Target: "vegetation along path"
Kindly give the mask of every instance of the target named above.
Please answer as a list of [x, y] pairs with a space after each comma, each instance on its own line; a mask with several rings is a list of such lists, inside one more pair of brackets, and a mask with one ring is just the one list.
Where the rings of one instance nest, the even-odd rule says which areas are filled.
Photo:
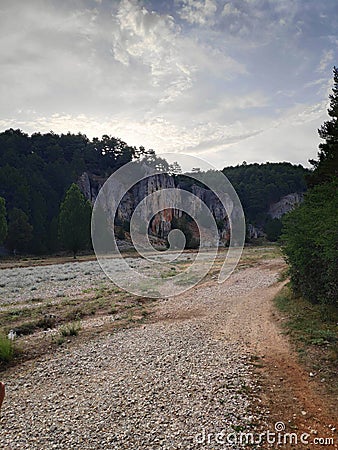
[[[284, 283], [277, 280], [284, 263], [280, 258], [256, 260], [253, 264], [243, 265], [221, 286], [212, 278], [187, 293], [175, 298], [158, 300], [145, 322], [136, 326], [112, 331], [107, 327], [104, 332], [88, 339], [79, 335], [72, 344], [59, 346], [53, 354], [44, 354], [9, 368], [1, 374], [7, 388], [7, 396], [2, 408], [0, 449], [94, 449], [201, 449], [244, 448], [253, 436], [255, 442], [250, 448], [321, 448], [314, 439], [334, 439], [335, 435], [329, 402], [319, 395], [315, 382], [299, 364], [286, 338], [280, 331], [272, 300]], [[268, 444], [266, 431], [275, 432], [278, 427], [280, 439], [284, 439], [285, 433], [294, 433], [299, 441], [295, 444], [274, 442], [272, 433]], [[334, 443], [323, 448], [336, 448]]]

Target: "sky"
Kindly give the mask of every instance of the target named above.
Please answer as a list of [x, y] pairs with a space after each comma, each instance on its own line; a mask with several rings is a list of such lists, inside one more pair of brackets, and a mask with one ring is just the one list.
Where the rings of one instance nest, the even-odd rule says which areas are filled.
[[308, 166], [308, 159], [316, 156], [320, 140], [316, 131], [327, 118], [328, 96], [331, 91], [333, 66], [338, 64], [338, 0], [25, 0], [0, 0], [0, 91], [0, 132], [10, 127], [28, 132], [82, 132], [90, 138], [107, 134], [120, 138], [129, 144], [154, 149], [157, 154], [170, 152], [185, 153], [201, 157], [218, 168], [246, 162], [287, 161]]

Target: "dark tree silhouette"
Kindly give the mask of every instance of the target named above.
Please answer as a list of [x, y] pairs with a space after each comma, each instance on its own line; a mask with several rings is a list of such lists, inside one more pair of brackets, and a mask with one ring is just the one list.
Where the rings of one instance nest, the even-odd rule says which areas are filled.
[[325, 122], [318, 131], [320, 138], [326, 141], [319, 145], [318, 159], [308, 161], [313, 165], [314, 169], [313, 173], [309, 176], [309, 185], [312, 186], [329, 181], [338, 176], [338, 69], [334, 66], [333, 73], [334, 77], [333, 92], [329, 97], [330, 99], [330, 106], [328, 110], [328, 114], [332, 119]]
[[61, 242], [65, 248], [73, 253], [74, 259], [79, 250], [83, 250], [89, 247], [90, 239], [90, 229], [91, 209], [91, 205], [85, 198], [76, 184], [72, 184], [68, 190], [60, 208], [59, 225], [59, 237]]
[[32, 238], [33, 234], [32, 235], [33, 228], [29, 221], [27, 214], [22, 210], [17, 208], [13, 208], [9, 214], [8, 231], [7, 238], [6, 242], [9, 249], [14, 252], [19, 251], [26, 251], [29, 249], [29, 245]]
[[0, 198], [0, 243], [1, 245], [4, 241], [7, 235], [8, 228], [7, 225], [6, 212], [5, 199], [1, 197]]

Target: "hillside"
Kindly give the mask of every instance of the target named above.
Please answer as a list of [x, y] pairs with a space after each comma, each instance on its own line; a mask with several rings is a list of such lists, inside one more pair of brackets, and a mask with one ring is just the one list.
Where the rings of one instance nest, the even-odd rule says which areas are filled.
[[[147, 158], [147, 163], [161, 165], [165, 170], [171, 167], [165, 161], [157, 157], [152, 150], [146, 151], [142, 146], [138, 148], [130, 146], [121, 140], [107, 135], [89, 140], [84, 134], [55, 134], [51, 132], [46, 134], [35, 133], [30, 136], [20, 130], [10, 129], [0, 133], [0, 197], [5, 198], [9, 228], [20, 212], [26, 215], [25, 227], [22, 232], [22, 239], [16, 242], [8, 239], [5, 244], [11, 252], [15, 247], [21, 254], [26, 252], [39, 254], [55, 252], [61, 248], [58, 239], [58, 219], [60, 204], [64, 197], [66, 191], [73, 182], [81, 183], [81, 175], [87, 173], [90, 180], [105, 180], [110, 174], [129, 161]], [[305, 175], [308, 171], [301, 166], [284, 162], [280, 163], [248, 164], [244, 163], [235, 167], [224, 167], [223, 172], [230, 180], [237, 192], [242, 203], [247, 221], [252, 226], [267, 232], [273, 240], [280, 230], [279, 219], [271, 219], [268, 214], [269, 207], [288, 194], [304, 192], [305, 188]], [[171, 175], [175, 180], [175, 185], [182, 182], [182, 175]]]

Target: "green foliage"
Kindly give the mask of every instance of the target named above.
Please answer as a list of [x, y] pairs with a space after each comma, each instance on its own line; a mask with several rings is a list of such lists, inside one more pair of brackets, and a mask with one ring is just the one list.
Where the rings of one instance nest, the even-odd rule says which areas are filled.
[[333, 182], [320, 185], [308, 191], [302, 204], [284, 217], [284, 231], [282, 237], [284, 243], [283, 250], [290, 267], [290, 275], [294, 290], [313, 302], [328, 303], [336, 303], [338, 296], [337, 274], [338, 270], [338, 198], [337, 194], [338, 182], [336, 178]]
[[7, 228], [6, 212], [5, 199], [1, 197], [0, 198], [0, 243], [1, 245], [4, 241], [7, 235], [8, 227]]
[[60, 209], [59, 224], [59, 234], [60, 240], [66, 249], [73, 252], [74, 258], [79, 250], [83, 250], [89, 247], [90, 241], [90, 229], [91, 209], [91, 205], [85, 198], [76, 184], [72, 184], [66, 194], [65, 199], [61, 205]]
[[299, 341], [309, 344], [316, 345], [321, 345], [338, 341], [336, 323], [338, 319], [337, 314], [337, 309], [331, 309], [331, 319], [323, 318], [322, 311], [320, 305], [313, 305], [305, 299], [294, 295], [288, 286], [285, 286], [274, 299], [276, 305], [280, 311], [287, 314], [288, 320], [285, 324], [290, 330], [295, 338]]
[[[113, 231], [109, 225], [108, 215], [107, 214], [100, 203], [98, 201], [95, 205], [95, 213], [92, 217], [92, 231], [95, 236], [95, 251], [99, 254], [105, 254], [113, 251]], [[124, 239], [124, 235], [123, 231], [121, 227], [119, 227], [120, 231], [120, 235], [119, 239]]]
[[6, 336], [0, 335], [0, 361], [3, 362], [8, 362], [13, 358], [14, 352], [14, 348], [13, 341], [9, 340]]
[[171, 164], [169, 164], [168, 170], [170, 174], [175, 175], [181, 174], [182, 173], [182, 169], [178, 162], [176, 161], [175, 161]]
[[272, 219], [273, 218], [268, 218], [265, 224], [264, 229], [267, 235], [267, 239], [270, 241], [274, 242], [278, 240], [281, 234], [282, 228], [282, 222], [281, 220], [276, 218]]
[[63, 337], [73, 336], [77, 336], [82, 327], [80, 322], [73, 322], [60, 328], [60, 335]]
[[60, 204], [69, 186], [85, 171], [104, 178], [108, 176], [126, 162], [146, 156], [151, 153], [142, 148], [131, 147], [121, 140], [107, 135], [89, 140], [85, 135], [68, 133], [59, 135], [52, 132], [44, 134], [35, 133], [30, 136], [20, 130], [8, 129], [0, 134], [0, 196], [6, 200], [8, 216], [14, 207], [23, 211], [28, 217], [28, 222], [33, 226], [32, 235], [27, 250], [33, 253], [44, 253], [58, 250], [60, 244], [57, 239], [57, 222]]
[[334, 84], [333, 93], [330, 97], [330, 107], [327, 114], [333, 119], [325, 122], [319, 131], [320, 137], [326, 141], [319, 146], [318, 161], [310, 161], [315, 168], [309, 179], [311, 188], [308, 192], [302, 205], [285, 217], [285, 230], [283, 235], [284, 245], [284, 252], [289, 263], [291, 279], [294, 291], [300, 293], [307, 299], [316, 303], [337, 305], [338, 293], [338, 283], [337, 279], [338, 267], [338, 218], [337, 214], [338, 206], [338, 81], [338, 69], [334, 67]]
[[174, 167], [170, 166], [168, 162], [163, 158], [156, 156], [155, 151], [153, 150], [149, 150], [149, 151], [146, 155], [145, 154], [143, 159], [146, 164], [151, 167], [160, 172], [165, 172], [167, 173], [171, 171], [171, 168], [174, 168], [175, 171], [176, 164]]
[[[0, 196], [5, 199], [8, 216], [14, 208], [20, 209], [27, 215], [29, 223], [32, 227], [30, 239], [25, 246], [26, 250], [33, 253], [53, 252], [59, 249], [61, 244], [58, 239], [57, 228], [60, 205], [68, 188], [85, 171], [95, 176], [106, 178], [124, 164], [132, 160], [143, 160], [160, 171], [168, 171], [174, 175], [176, 184], [182, 189], [191, 190], [193, 184], [203, 187], [203, 179], [209, 177], [217, 178], [217, 172], [211, 171], [205, 173], [196, 169], [194, 174], [200, 176], [201, 182], [180, 175], [181, 169], [177, 163], [168, 164], [163, 158], [158, 158], [153, 150], [131, 147], [119, 139], [107, 135], [89, 140], [85, 135], [68, 133], [59, 135], [52, 132], [44, 134], [35, 133], [30, 136], [19, 130], [10, 129], [0, 133]], [[305, 190], [304, 175], [307, 171], [302, 166], [295, 166], [289, 163], [267, 163], [265, 164], [244, 164], [234, 167], [228, 167], [223, 170], [237, 191], [244, 208], [246, 217], [250, 223], [260, 225], [264, 223], [269, 205], [288, 193]], [[117, 224], [128, 233], [128, 224]], [[108, 236], [105, 240], [103, 247], [107, 247]], [[195, 239], [194, 246], [199, 245]], [[224, 182], [220, 177], [220, 183]]]
[[281, 197], [294, 192], [304, 192], [306, 189], [305, 175], [309, 172], [304, 167], [285, 162], [281, 163], [268, 163], [261, 164], [244, 164], [233, 167], [227, 167], [222, 170], [235, 189], [239, 197], [243, 207], [247, 221], [256, 225], [260, 225], [264, 222], [266, 214], [271, 203], [279, 201]]
[[32, 225], [29, 222], [27, 214], [22, 211], [22, 210], [17, 208], [13, 208], [9, 214], [8, 233], [6, 242], [9, 249], [13, 251], [27, 251], [33, 235], [32, 233], [33, 229]]
[[333, 71], [334, 79], [333, 94], [329, 95], [330, 101], [330, 107], [328, 110], [328, 114], [331, 118], [331, 120], [325, 122], [318, 131], [320, 138], [326, 141], [320, 144], [319, 147], [318, 160], [310, 160], [310, 163], [313, 165], [314, 169], [313, 173], [309, 176], [308, 181], [311, 186], [327, 182], [338, 176], [338, 68], [334, 67]]
[[[306, 188], [305, 176], [310, 172], [300, 165], [295, 165], [286, 162], [276, 163], [248, 164], [244, 161], [241, 165], [226, 167], [222, 170], [223, 174], [227, 177], [235, 190], [241, 202], [245, 215], [247, 223], [257, 226], [270, 235], [270, 239], [274, 241], [278, 239], [280, 234], [281, 224], [276, 221], [271, 222], [272, 219], [268, 216], [268, 211], [271, 204], [278, 201], [285, 195], [295, 192], [304, 192]], [[213, 186], [217, 186], [221, 192], [224, 190], [224, 179], [218, 171], [211, 170], [206, 172], [195, 171], [194, 175], [198, 180], [193, 179], [183, 175], [176, 176], [176, 180], [182, 190], [192, 191], [194, 185], [205, 188], [211, 180]], [[218, 228], [223, 230], [225, 224], [217, 223]]]
[[313, 304], [300, 296], [296, 296], [292, 291], [289, 286], [285, 286], [277, 295], [274, 300], [277, 307], [282, 313], [283, 317], [282, 325], [292, 342], [295, 346], [299, 354], [310, 370], [316, 371], [319, 369], [321, 373], [321, 377], [327, 378], [327, 386], [336, 396], [338, 388], [336, 373], [338, 352], [338, 335], [337, 331], [338, 311], [337, 306], [329, 305]]

